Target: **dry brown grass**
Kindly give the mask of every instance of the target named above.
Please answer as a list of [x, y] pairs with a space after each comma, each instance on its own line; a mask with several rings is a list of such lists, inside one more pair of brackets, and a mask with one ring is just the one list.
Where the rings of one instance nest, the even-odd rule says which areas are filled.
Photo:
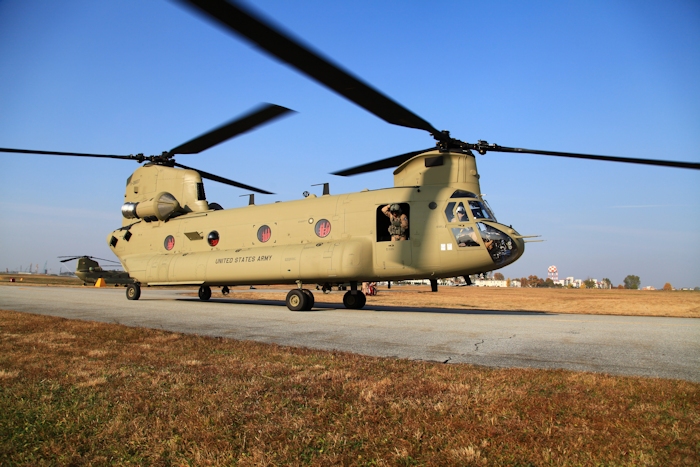
[[496, 369], [368, 357], [343, 353], [315, 351], [32, 315], [0, 310], [0, 465], [521, 465], [700, 465], [700, 385], [683, 381], [544, 370]]
[[[689, 317], [696, 318], [700, 317], [700, 292], [692, 291], [669, 291], [558, 289], [463, 287], [440, 287], [437, 293], [431, 292], [429, 286], [394, 286], [390, 290], [385, 287], [380, 288], [378, 295], [367, 297], [367, 306], [429, 307], [462, 309], [517, 311], [645, 316]], [[259, 292], [250, 291], [246, 288], [233, 288], [228, 298], [252, 300], [284, 300], [287, 292], [266, 292], [265, 289], [284, 289], [285, 286], [262, 286]], [[328, 295], [314, 290], [316, 303], [325, 303], [342, 305], [342, 293], [334, 292]], [[215, 288], [213, 297], [222, 298], [221, 294]]]
[[[700, 318], [700, 291], [665, 291], [574, 289], [460, 287], [441, 286], [438, 293], [432, 293], [429, 286], [403, 286], [395, 285], [390, 289], [380, 287], [378, 296], [367, 297], [368, 306], [431, 307], [460, 309], [518, 311], [641, 316], [656, 316]], [[83, 287], [82, 282], [76, 278], [38, 275], [14, 275], [0, 274], [0, 286], [48, 286]], [[248, 300], [284, 300], [291, 286], [287, 285], [258, 286], [254, 292], [247, 287], [233, 287], [231, 294], [224, 298]], [[313, 289], [316, 302], [342, 306], [342, 293], [325, 294]], [[213, 288], [213, 298], [223, 298], [218, 288]], [[13, 277], [19, 282], [9, 283], [9, 277]], [[197, 296], [195, 286], [189, 294]]]
[[[63, 286], [67, 287], [78, 286], [84, 286], [81, 280], [76, 277], [68, 276], [57, 276], [38, 274], [23, 274], [19, 275], [15, 274], [0, 274], [0, 285], [14, 286], [23, 285]], [[16, 282], [10, 282], [10, 279], [14, 279]]]

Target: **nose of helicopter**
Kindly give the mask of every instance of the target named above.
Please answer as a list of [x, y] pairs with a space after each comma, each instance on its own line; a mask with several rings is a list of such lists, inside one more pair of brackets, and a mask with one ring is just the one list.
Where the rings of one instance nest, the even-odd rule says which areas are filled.
[[498, 267], [502, 267], [512, 263], [518, 259], [524, 253], [524, 242], [522, 238], [512, 227], [499, 224], [479, 222], [477, 224], [485, 246], [490, 255], [492, 260]]

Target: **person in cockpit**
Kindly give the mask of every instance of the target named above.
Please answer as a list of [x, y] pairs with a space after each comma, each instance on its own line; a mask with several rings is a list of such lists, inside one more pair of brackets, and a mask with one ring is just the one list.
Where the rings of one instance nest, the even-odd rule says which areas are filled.
[[468, 220], [467, 214], [465, 209], [461, 202], [456, 210], [457, 218], [456, 216], [456, 221], [459, 222], [467, 222]]

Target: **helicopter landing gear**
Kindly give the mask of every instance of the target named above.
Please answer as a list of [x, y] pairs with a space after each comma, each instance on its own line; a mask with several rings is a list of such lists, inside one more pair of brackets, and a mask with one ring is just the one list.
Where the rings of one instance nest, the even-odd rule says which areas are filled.
[[132, 283], [128, 285], [127, 284], [126, 292], [126, 296], [128, 300], [138, 300], [140, 297], [141, 291], [140, 284], [138, 283]]
[[228, 286], [223, 286], [221, 290], [222, 295], [226, 296], [227, 295], [230, 293], [230, 290]]
[[211, 297], [212, 294], [211, 289], [209, 286], [202, 285], [199, 289], [198, 294], [200, 300], [204, 301], [208, 301]]
[[299, 288], [291, 290], [286, 297], [286, 306], [292, 311], [309, 311], [314, 305], [315, 301], [313, 293], [310, 290], [301, 288], [301, 284], [299, 281]]
[[351, 290], [346, 292], [343, 298], [343, 303], [346, 308], [351, 309], [359, 309], [363, 308], [366, 303], [366, 298], [365, 294], [361, 291], [355, 290]]
[[309, 311], [313, 307], [315, 303], [315, 299], [313, 294], [310, 290], [306, 289], [302, 289], [302, 291], [306, 296], [308, 301], [307, 306], [304, 311]]
[[346, 292], [343, 298], [343, 303], [346, 308], [351, 309], [359, 309], [363, 308], [366, 303], [366, 298], [365, 294], [361, 291], [357, 290], [357, 282], [351, 281], [350, 284], [350, 290]]
[[438, 290], [438, 284], [437, 279], [430, 279], [431, 289], [432, 292], [437, 292]]

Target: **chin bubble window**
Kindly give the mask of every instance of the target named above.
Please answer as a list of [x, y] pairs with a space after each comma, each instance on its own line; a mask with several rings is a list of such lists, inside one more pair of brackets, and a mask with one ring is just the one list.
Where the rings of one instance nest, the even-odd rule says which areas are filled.
[[258, 240], [263, 243], [267, 242], [271, 237], [271, 230], [269, 226], [267, 225], [263, 225], [258, 229], [257, 236]]
[[207, 240], [209, 245], [213, 247], [217, 246], [219, 242], [219, 234], [217, 231], [213, 231], [208, 234]]
[[451, 229], [457, 243], [458, 247], [476, 247], [480, 246], [477, 235], [473, 227], [464, 227], [462, 228], [458, 227]]
[[315, 232], [318, 237], [323, 238], [327, 237], [331, 231], [331, 225], [329, 221], [325, 219], [321, 219], [316, 223], [315, 228]]
[[491, 226], [481, 223], [477, 223], [479, 233], [486, 248], [495, 264], [502, 266], [513, 262], [519, 257], [517, 243], [506, 234]]

